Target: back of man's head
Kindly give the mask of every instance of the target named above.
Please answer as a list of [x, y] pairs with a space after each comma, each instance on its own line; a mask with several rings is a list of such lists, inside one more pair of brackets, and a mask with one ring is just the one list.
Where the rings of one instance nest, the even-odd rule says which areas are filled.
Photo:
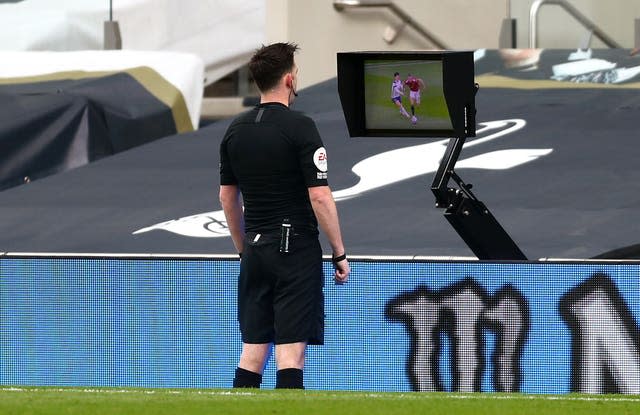
[[261, 92], [265, 92], [276, 86], [283, 75], [292, 70], [294, 66], [294, 53], [299, 49], [297, 45], [293, 43], [274, 43], [274, 44], [263, 46], [255, 52], [248, 65], [251, 74], [257, 86]]

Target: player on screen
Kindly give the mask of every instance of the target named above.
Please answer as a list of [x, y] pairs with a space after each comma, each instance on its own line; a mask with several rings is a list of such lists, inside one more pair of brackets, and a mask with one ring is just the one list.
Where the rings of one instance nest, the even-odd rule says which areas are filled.
[[391, 92], [391, 100], [398, 108], [401, 114], [408, 119], [412, 118], [411, 117], [404, 107], [402, 103], [402, 96], [404, 96], [404, 86], [398, 72], [394, 72], [394, 79], [392, 83]]
[[420, 105], [421, 91], [426, 88], [424, 81], [420, 78], [418, 78], [409, 73], [407, 78], [403, 83], [408, 86], [410, 91], [410, 100], [412, 117], [412, 121], [414, 125], [417, 120], [415, 113], [415, 107]]

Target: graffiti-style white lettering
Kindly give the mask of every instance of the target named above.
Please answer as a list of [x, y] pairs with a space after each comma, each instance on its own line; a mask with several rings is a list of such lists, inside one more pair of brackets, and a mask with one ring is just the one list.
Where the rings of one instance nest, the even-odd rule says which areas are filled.
[[564, 295], [560, 302], [560, 312], [572, 332], [572, 357], [571, 386], [573, 391], [584, 393], [617, 393], [640, 394], [640, 343], [639, 330], [627, 305], [612, 280], [607, 275], [597, 274], [579, 285]]
[[490, 297], [474, 279], [468, 278], [438, 291], [433, 291], [421, 285], [413, 291], [401, 294], [387, 304], [385, 314], [388, 319], [404, 322], [411, 337], [411, 350], [407, 366], [408, 375], [414, 391], [442, 391], [443, 387], [438, 360], [440, 349], [439, 333], [445, 333], [451, 339], [452, 389], [456, 391], [480, 391], [482, 375], [485, 365], [483, 349], [483, 330], [491, 330], [497, 334], [496, 349], [492, 358], [494, 369], [493, 384], [496, 391], [518, 391], [520, 387], [520, 360], [529, 327], [529, 308], [524, 296], [509, 284]]

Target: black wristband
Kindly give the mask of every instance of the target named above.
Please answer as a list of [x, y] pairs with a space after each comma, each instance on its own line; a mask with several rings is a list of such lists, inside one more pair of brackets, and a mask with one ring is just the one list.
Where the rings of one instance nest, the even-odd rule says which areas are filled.
[[347, 259], [346, 253], [345, 253], [341, 255], [336, 257], [332, 257], [332, 263], [337, 264], [337, 263]]
[[238, 254], [239, 258], [242, 258], [242, 252], [239, 252]]

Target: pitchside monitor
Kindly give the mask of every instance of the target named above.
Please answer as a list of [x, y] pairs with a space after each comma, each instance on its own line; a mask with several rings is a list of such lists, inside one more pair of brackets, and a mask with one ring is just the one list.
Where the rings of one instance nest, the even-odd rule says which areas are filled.
[[350, 136], [449, 137], [464, 137], [475, 136], [475, 92], [473, 51], [426, 51], [422, 52], [354, 52], [338, 53], [338, 89]]

